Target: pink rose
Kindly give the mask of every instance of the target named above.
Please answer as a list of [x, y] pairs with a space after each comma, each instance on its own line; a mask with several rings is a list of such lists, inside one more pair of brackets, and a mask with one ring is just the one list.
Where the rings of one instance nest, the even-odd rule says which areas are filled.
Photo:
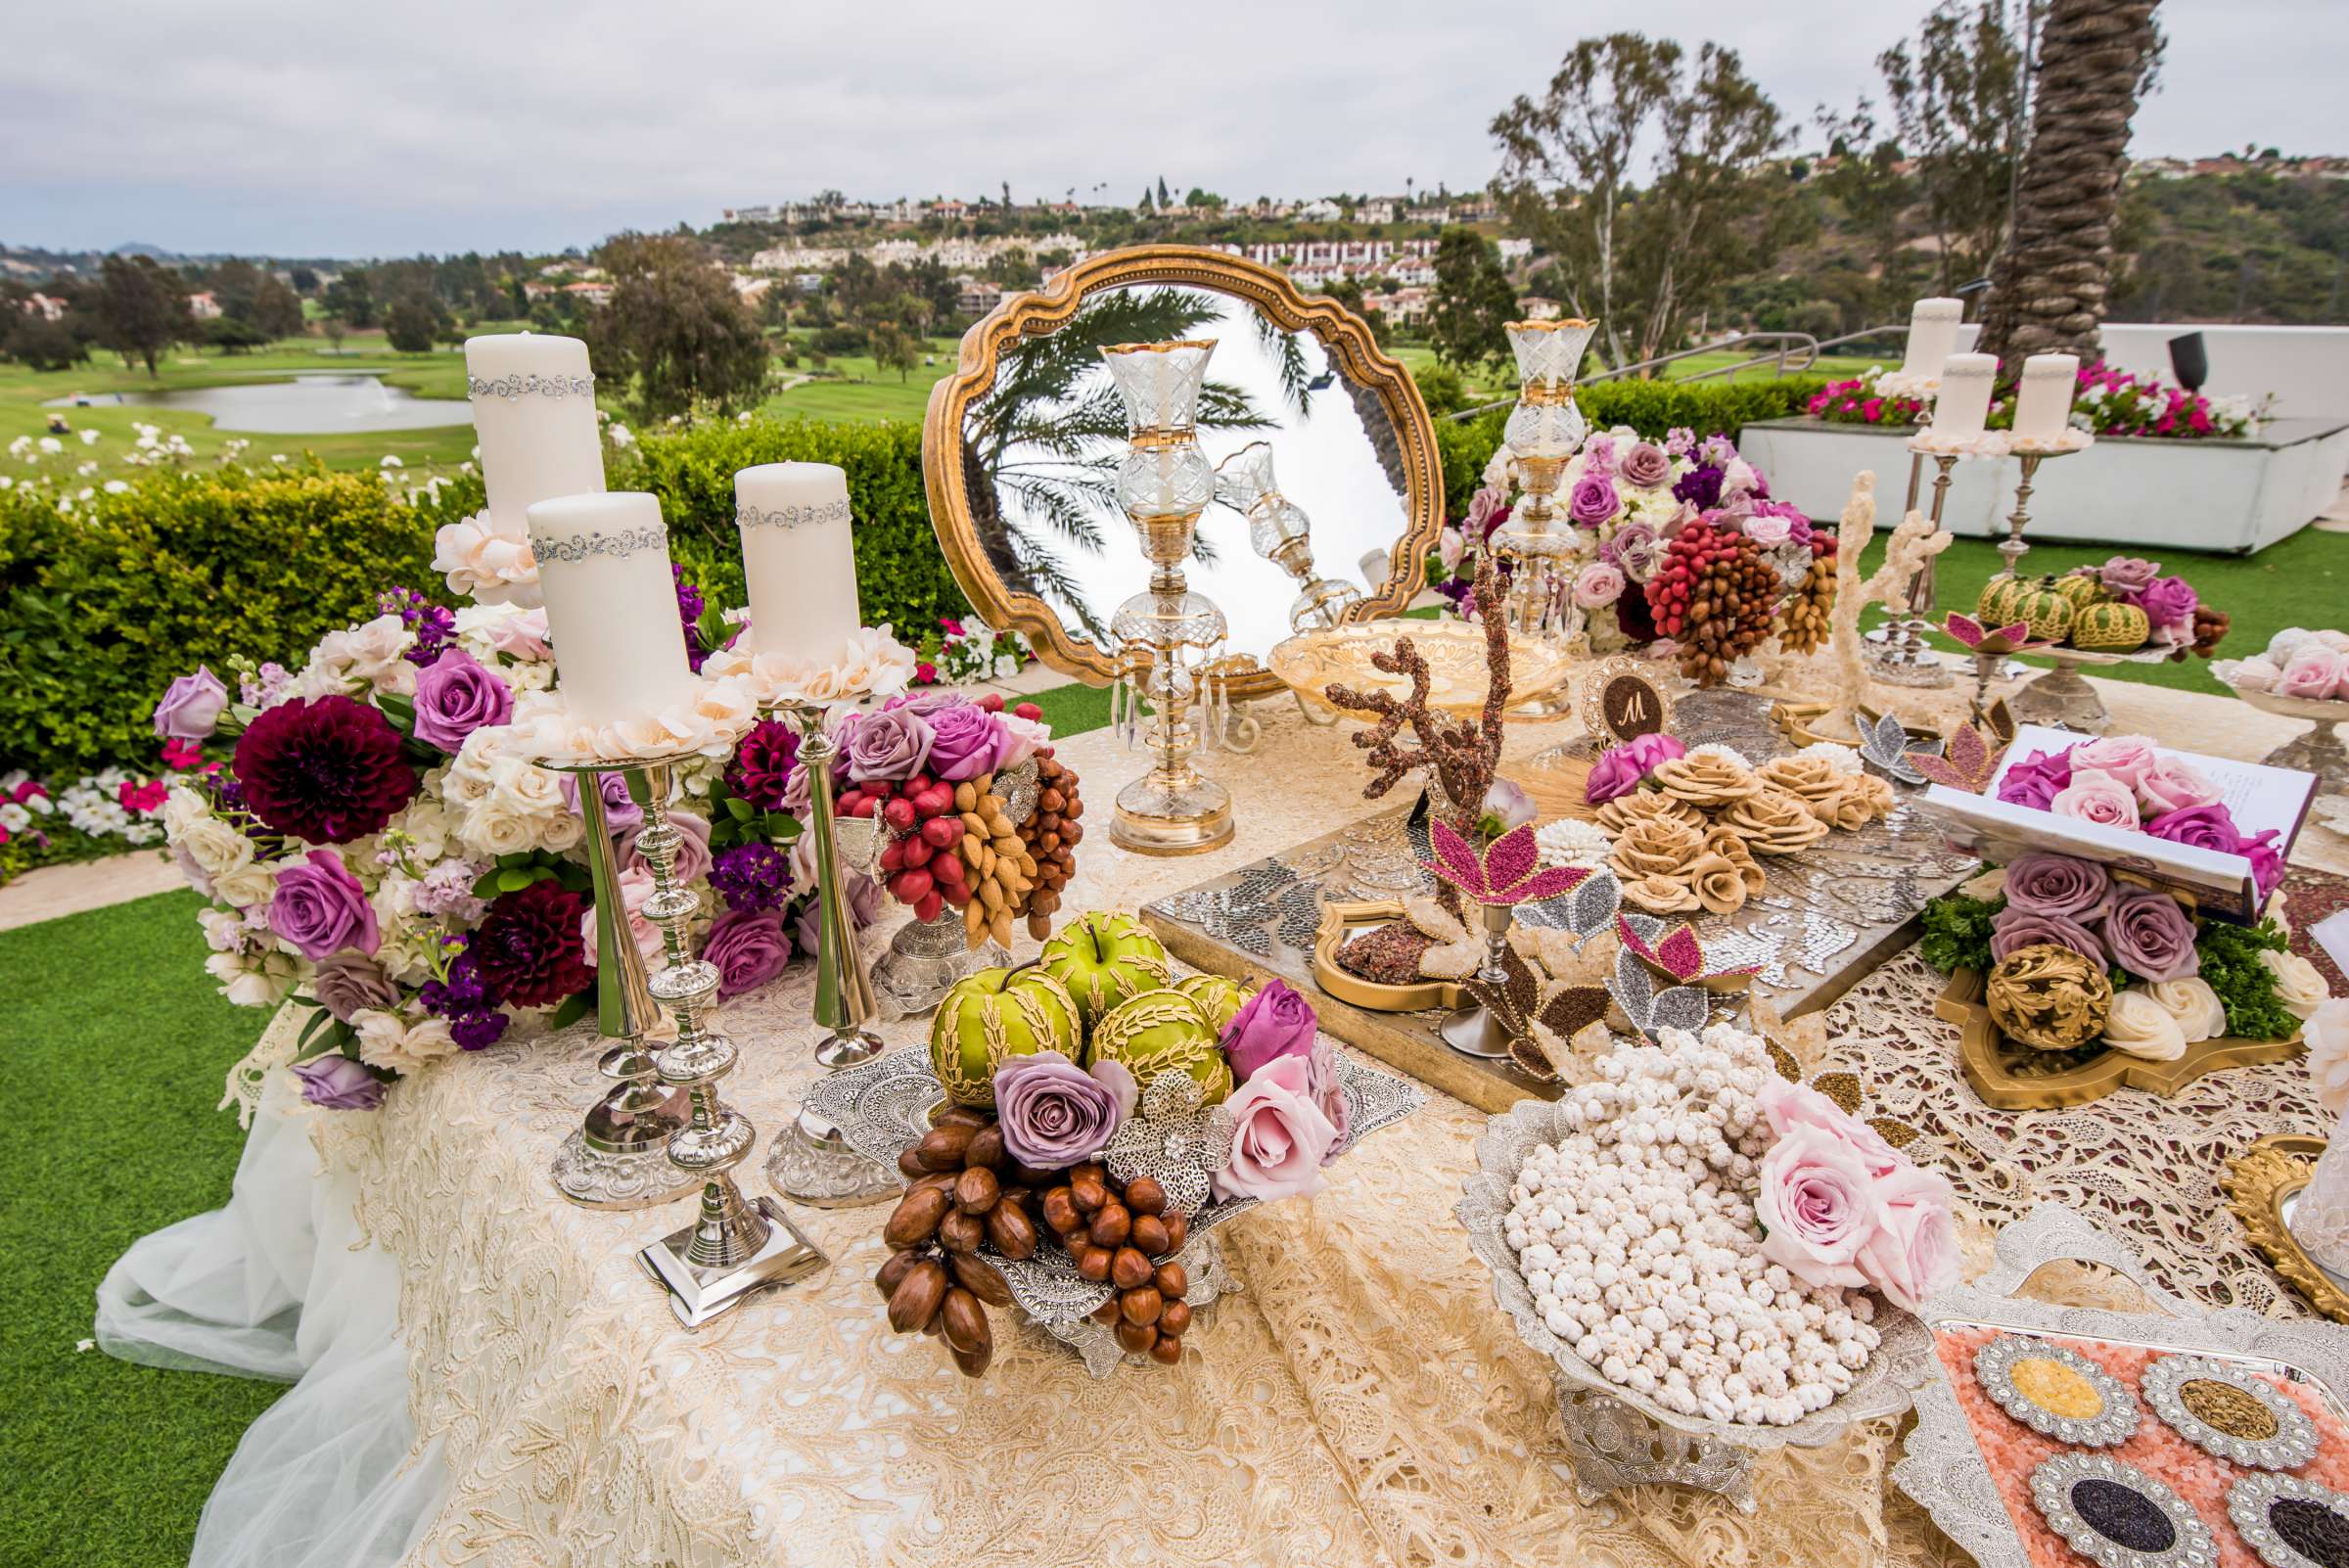
[[1283, 982], [1276, 979], [1268, 981], [1235, 1013], [1222, 1032], [1221, 1044], [1237, 1080], [1244, 1083], [1276, 1058], [1307, 1055], [1313, 1050], [1317, 1031], [1317, 1017], [1312, 1005]]
[[1626, 589], [1626, 576], [1620, 567], [1602, 560], [1590, 562], [1582, 568], [1573, 584], [1572, 597], [1577, 606], [1586, 610], [1596, 609], [1615, 603]]
[[2071, 751], [2071, 765], [2075, 772], [2092, 771], [2109, 775], [2134, 791], [2159, 758], [2150, 742], [2141, 736], [2115, 736], [2082, 742]]
[[2145, 812], [2148, 816], [2195, 807], [2216, 804], [2222, 793], [2201, 773], [2184, 761], [2168, 757], [2160, 757], [2136, 785]]
[[2136, 798], [2130, 786], [2109, 774], [2093, 771], [2075, 771], [2071, 783], [2052, 798], [2048, 807], [2053, 813], [2089, 823], [2134, 831], [2141, 825]]
[[1792, 523], [1782, 516], [1756, 513], [1745, 517], [1742, 523], [1744, 532], [1760, 546], [1767, 549], [1788, 542], [1792, 534]]
[[1321, 1167], [1340, 1135], [1316, 1101], [1310, 1056], [1282, 1056], [1265, 1064], [1224, 1102], [1234, 1120], [1234, 1141], [1229, 1164], [1213, 1178], [1216, 1195], [1225, 1199], [1248, 1197], [1267, 1201], [1314, 1192], [1322, 1186]]
[[1331, 1123], [1335, 1136], [1321, 1163], [1325, 1166], [1335, 1161], [1343, 1149], [1351, 1130], [1351, 1118], [1344, 1095], [1340, 1052], [1329, 1040], [1317, 1039], [1309, 1058], [1313, 1098], [1325, 1118]]
[[1904, 1164], [1878, 1183], [1879, 1224], [1858, 1253], [1859, 1271], [1895, 1306], [1913, 1313], [1925, 1298], [1957, 1281], [1959, 1267], [1953, 1216], [1954, 1192], [1946, 1177]]
[[1611, 747], [1601, 755], [1587, 777], [1586, 803], [1596, 806], [1629, 794], [1637, 788], [1641, 780], [1664, 761], [1685, 755], [1685, 747], [1674, 737], [1661, 733], [1639, 736], [1620, 746]]
[[1782, 1137], [1796, 1127], [1810, 1127], [1840, 1140], [1859, 1156], [1871, 1177], [1880, 1177], [1903, 1163], [1900, 1156], [1872, 1128], [1847, 1113], [1818, 1089], [1788, 1082], [1773, 1074], [1755, 1096], [1774, 1134]]
[[493, 650], [509, 657], [528, 662], [545, 662], [553, 658], [546, 612], [542, 606], [508, 615], [486, 627], [486, 636]]
[[1809, 1284], [1821, 1287], [1859, 1287], [1866, 1281], [1855, 1265], [1860, 1250], [1877, 1230], [1880, 1213], [1874, 1180], [1862, 1157], [1838, 1135], [1807, 1124], [1794, 1126], [1772, 1146], [1762, 1163], [1755, 1211], [1767, 1230], [1760, 1253]]
[[2281, 695], [2303, 699], [2326, 700], [2349, 690], [2349, 658], [2320, 644], [2304, 643], [2294, 652], [2281, 670], [2275, 689]]

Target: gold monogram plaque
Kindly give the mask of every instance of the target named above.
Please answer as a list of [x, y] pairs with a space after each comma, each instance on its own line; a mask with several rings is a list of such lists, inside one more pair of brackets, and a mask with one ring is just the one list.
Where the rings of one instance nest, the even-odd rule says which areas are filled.
[[1625, 743], [1643, 735], [1665, 732], [1670, 727], [1672, 701], [1639, 660], [1619, 656], [1602, 661], [1584, 677], [1581, 690], [1582, 718], [1586, 729], [1601, 748]]

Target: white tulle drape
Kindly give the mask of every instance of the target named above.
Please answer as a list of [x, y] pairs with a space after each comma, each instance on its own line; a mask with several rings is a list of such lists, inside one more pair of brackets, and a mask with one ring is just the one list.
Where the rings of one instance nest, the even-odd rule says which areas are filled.
[[312, 1118], [277, 1074], [254, 1120], [227, 1207], [179, 1222], [139, 1241], [112, 1268], [97, 1292], [96, 1338], [107, 1354], [148, 1365], [289, 1381], [295, 1386], [251, 1426], [206, 1504], [191, 1556], [191, 1568], [389, 1568], [406, 1553], [450, 1490], [437, 1441], [415, 1453], [406, 1354], [397, 1337], [397, 1267], [389, 1254], [360, 1244], [354, 1219], [355, 1179], [348, 1171], [324, 1170], [310, 1136]]

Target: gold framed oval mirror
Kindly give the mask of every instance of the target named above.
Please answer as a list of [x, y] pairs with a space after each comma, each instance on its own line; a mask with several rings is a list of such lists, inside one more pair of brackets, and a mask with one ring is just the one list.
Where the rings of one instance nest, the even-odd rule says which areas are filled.
[[[1108, 684], [1117, 670], [1107, 628], [1114, 608], [1149, 580], [1139, 539], [1115, 499], [1116, 469], [1128, 446], [1127, 422], [1100, 348], [1139, 341], [1216, 339], [1197, 437], [1225, 481], [1199, 525], [1187, 580], [1224, 612], [1228, 655], [1254, 663], [1228, 681], [1232, 697], [1260, 697], [1286, 690], [1264, 663], [1310, 603], [1330, 604], [1334, 587], [1360, 593], [1322, 613], [1335, 622], [1398, 615], [1419, 590], [1443, 522], [1443, 479], [1432, 424], [1408, 371], [1379, 348], [1366, 323], [1333, 300], [1300, 294], [1284, 275], [1219, 250], [1146, 245], [1103, 253], [1056, 274], [1042, 290], [1010, 297], [963, 337], [956, 372], [934, 387], [923, 431], [924, 475], [935, 530], [956, 581], [989, 625], [1025, 632], [1045, 664], [1092, 684]], [[1363, 558], [1381, 552], [1384, 576], [1366, 581]]]

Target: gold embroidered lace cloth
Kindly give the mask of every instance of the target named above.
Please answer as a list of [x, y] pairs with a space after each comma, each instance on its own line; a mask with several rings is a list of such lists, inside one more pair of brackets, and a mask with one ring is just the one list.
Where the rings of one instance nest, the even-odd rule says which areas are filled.
[[[1566, 1465], [1547, 1366], [1514, 1335], [1451, 1217], [1483, 1116], [1442, 1094], [1337, 1166], [1325, 1193], [1255, 1211], [1220, 1232], [1240, 1289], [1211, 1309], [1179, 1372], [1132, 1366], [1096, 1382], [1064, 1347], [997, 1313], [996, 1362], [982, 1382], [963, 1380], [930, 1340], [890, 1334], [871, 1285], [881, 1210], [793, 1213], [834, 1262], [809, 1283], [760, 1296], [697, 1335], [680, 1329], [631, 1254], [683, 1222], [685, 1204], [615, 1216], [566, 1206], [545, 1179], [548, 1157], [599, 1089], [594, 1038], [578, 1031], [454, 1060], [399, 1086], [378, 1116], [313, 1114], [322, 1154], [358, 1172], [361, 1225], [398, 1261], [417, 1443], [443, 1440], [450, 1496], [408, 1560], [416, 1565], [601, 1563], [899, 1565], [1272, 1564], [1838, 1565], [1963, 1560], [1884, 1480], [1894, 1433], [1881, 1423], [1822, 1449], [1763, 1457], [1751, 1515], [1697, 1492], [1650, 1488], [1581, 1504]], [[1872, 976], [1833, 1009], [1831, 1065], [1860, 1073], [1874, 1112], [1911, 1121], [1933, 1138], [1976, 1210], [2002, 1222], [2039, 1201], [2076, 1202], [2132, 1241], [2186, 1295], [2292, 1313], [2218, 1201], [2222, 1161], [2260, 1132], [2324, 1130], [2297, 1065], [2221, 1074], [2167, 1103], [2134, 1091], [2076, 1112], [1988, 1112], [1958, 1079], [1952, 1029], [1930, 1016], [1934, 978], [1911, 952]], [[1363, 770], [1344, 729], [1313, 730], [1283, 704], [1255, 755], [1208, 760], [1238, 799], [1236, 844], [1183, 862], [1144, 861], [1088, 839], [1069, 907], [1128, 907], [1383, 807], [1359, 799]], [[756, 1193], [766, 1141], [814, 1073], [806, 966], [724, 1014], [745, 1060], [723, 1090], [761, 1130], [761, 1147], [739, 1174]], [[2188, 706], [2203, 749], [2258, 757], [2291, 728], [2227, 700], [2107, 684], [2117, 728], [2173, 728]], [[1104, 731], [1066, 743], [1062, 755], [1106, 790], [1144, 765]], [[1556, 729], [1515, 736], [1520, 756], [1556, 741]], [[895, 1045], [920, 1037], [902, 1021], [882, 1029]]]

